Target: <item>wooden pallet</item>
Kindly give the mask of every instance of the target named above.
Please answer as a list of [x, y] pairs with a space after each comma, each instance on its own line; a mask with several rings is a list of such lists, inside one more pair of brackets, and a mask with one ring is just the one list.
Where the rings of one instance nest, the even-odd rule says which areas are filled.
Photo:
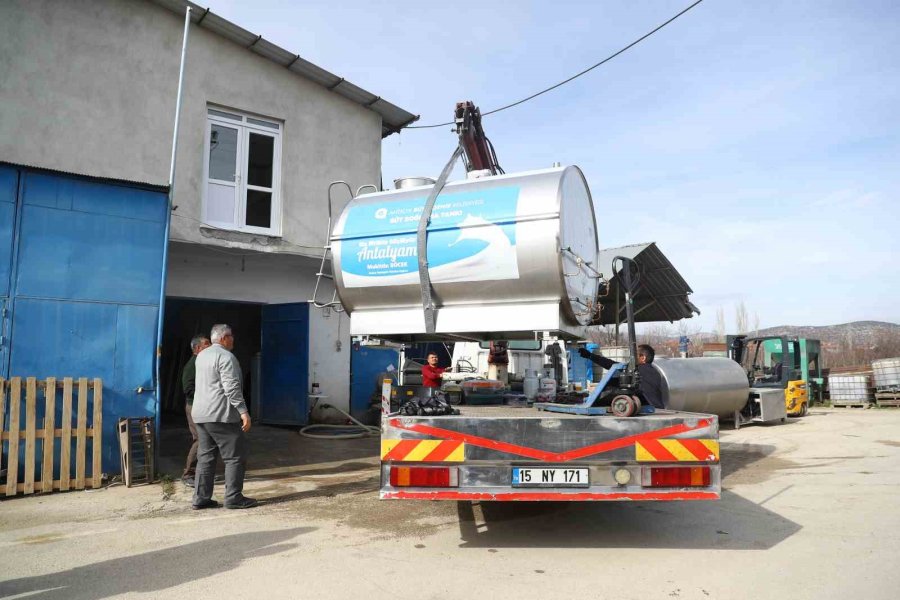
[[880, 392], [875, 394], [875, 402], [878, 407], [900, 407], [900, 393], [894, 392]]
[[[73, 395], [76, 381], [72, 378], [37, 380], [33, 376], [24, 380], [24, 407], [23, 402], [23, 377], [14, 377], [8, 380], [0, 379], [0, 441], [8, 442], [7, 465], [0, 465], [7, 470], [5, 492], [7, 496], [75, 489], [96, 488], [101, 485], [102, 415], [102, 381], [95, 378], [90, 386], [87, 378], [77, 378], [77, 395]], [[57, 388], [62, 387], [62, 409], [57, 410]], [[91, 449], [90, 477], [87, 471], [89, 438]], [[58, 455], [59, 479], [54, 479], [54, 465]], [[36, 415], [43, 395], [43, 416], [39, 419]], [[22, 459], [23, 481], [19, 482], [20, 454]], [[20, 442], [24, 443], [24, 452], [20, 451]], [[9, 419], [5, 420], [7, 402]], [[92, 427], [88, 427], [90, 411]], [[92, 402], [88, 391], [93, 391]]]

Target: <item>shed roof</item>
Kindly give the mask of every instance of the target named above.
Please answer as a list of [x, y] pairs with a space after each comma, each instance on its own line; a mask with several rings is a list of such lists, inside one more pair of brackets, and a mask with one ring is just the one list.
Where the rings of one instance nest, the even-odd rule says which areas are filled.
[[291, 53], [258, 35], [250, 32], [205, 8], [186, 0], [151, 0], [157, 4], [183, 16], [187, 7], [192, 7], [191, 22], [196, 25], [219, 35], [261, 56], [286, 68], [293, 73], [315, 83], [380, 115], [382, 119], [382, 138], [386, 137], [419, 119], [418, 115], [413, 114], [304, 59], [298, 54]]
[[[619, 277], [612, 273], [612, 260], [619, 255], [634, 260], [639, 269], [639, 279], [636, 292], [633, 297], [635, 322], [672, 322], [701, 314], [699, 309], [689, 300], [689, 296], [693, 291], [681, 275], [653, 241], [651, 242], [601, 250], [598, 255], [597, 268], [610, 282], [609, 293], [599, 299], [601, 310], [593, 325], [606, 325], [626, 321], [626, 312], [624, 298], [624, 285], [620, 285]], [[619, 297], [617, 317], [617, 296]]]

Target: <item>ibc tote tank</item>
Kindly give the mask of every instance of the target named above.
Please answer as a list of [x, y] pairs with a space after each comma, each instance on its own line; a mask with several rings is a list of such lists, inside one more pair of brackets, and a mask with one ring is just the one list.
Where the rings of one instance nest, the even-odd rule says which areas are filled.
[[412, 341], [428, 339], [533, 339], [535, 331], [547, 331], [568, 339], [582, 338], [598, 291], [598, 281], [590, 269], [578, 263], [578, 255], [609, 277], [609, 265], [595, 265], [598, 251], [595, 216], [590, 192], [581, 170], [571, 166], [447, 183], [435, 203], [428, 231], [427, 260], [437, 310], [435, 336], [426, 335], [417, 258], [417, 227], [432, 184], [362, 195], [351, 200], [336, 221], [331, 237], [334, 279], [342, 305], [351, 316], [351, 334]]

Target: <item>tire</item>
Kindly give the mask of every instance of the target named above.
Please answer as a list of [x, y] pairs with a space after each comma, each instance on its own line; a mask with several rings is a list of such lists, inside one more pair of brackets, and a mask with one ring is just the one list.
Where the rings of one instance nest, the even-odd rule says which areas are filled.
[[618, 417], [630, 417], [634, 415], [636, 411], [635, 404], [630, 396], [622, 395], [618, 395], [612, 399], [610, 406], [610, 410], [612, 414]]
[[808, 411], [808, 403], [803, 403], [800, 410], [799, 417], [804, 417], [807, 415]]

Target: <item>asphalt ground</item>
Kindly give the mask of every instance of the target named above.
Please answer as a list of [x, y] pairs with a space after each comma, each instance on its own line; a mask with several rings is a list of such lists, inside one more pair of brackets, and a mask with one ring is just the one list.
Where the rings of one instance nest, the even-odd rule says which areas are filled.
[[191, 511], [189, 490], [178, 483], [167, 499], [161, 485], [21, 497], [0, 501], [0, 598], [79, 599], [132, 598], [343, 598], [428, 600], [453, 598], [768, 599], [897, 599], [900, 595], [900, 410], [813, 409], [807, 417], [783, 424], [722, 431], [723, 497], [716, 502], [522, 503], [391, 502], [378, 500], [377, 439], [336, 442], [309, 441], [288, 430], [257, 427], [251, 434], [256, 453], [245, 492], [266, 501], [261, 507], [245, 511]]

